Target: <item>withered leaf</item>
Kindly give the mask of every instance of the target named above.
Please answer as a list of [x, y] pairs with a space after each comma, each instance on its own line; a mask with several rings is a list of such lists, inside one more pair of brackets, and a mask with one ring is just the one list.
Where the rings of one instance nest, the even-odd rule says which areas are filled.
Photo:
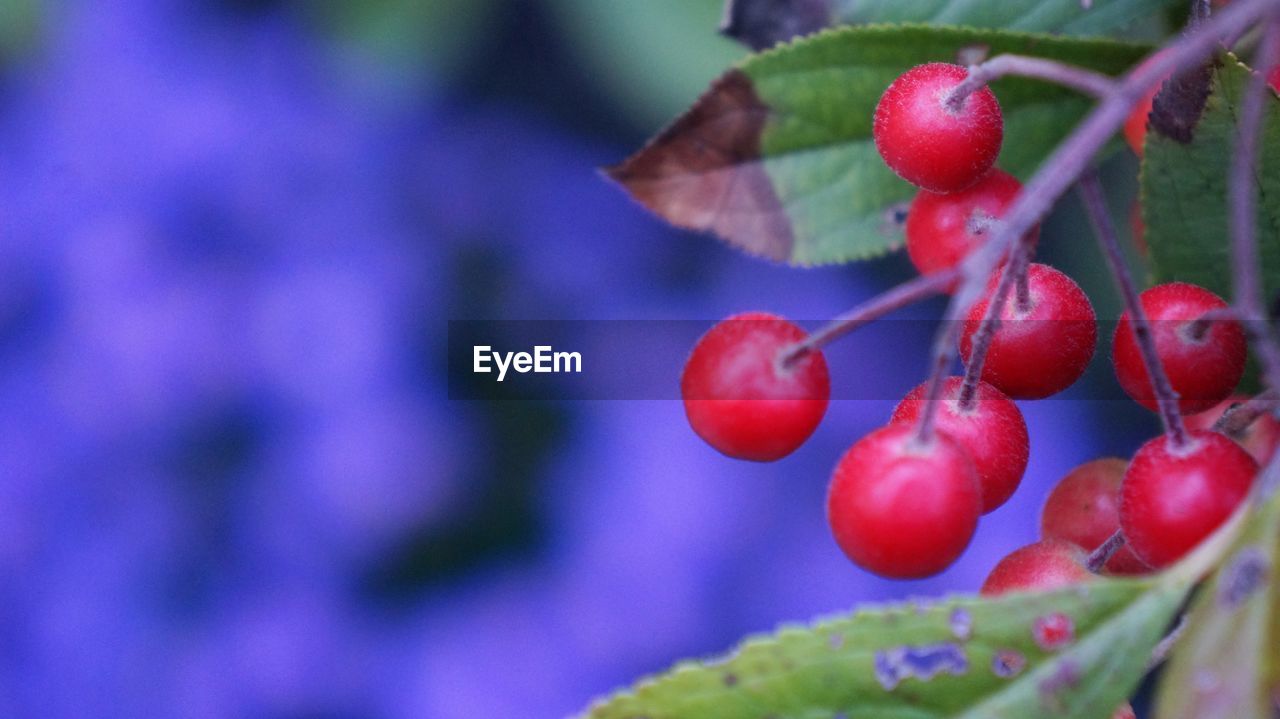
[[761, 138], [769, 110], [756, 95], [752, 81], [741, 70], [731, 70], [717, 80], [687, 113], [658, 134], [646, 147], [619, 165], [605, 170], [610, 177], [624, 186], [636, 200], [681, 228], [711, 232], [740, 246], [746, 251], [771, 259], [784, 261], [791, 253], [793, 237], [789, 220], [762, 165]]
[[1215, 62], [1211, 61], [1202, 65], [1190, 68], [1175, 74], [1164, 83], [1155, 97], [1149, 119], [1150, 129], [1184, 144], [1191, 142], [1197, 125], [1202, 115], [1211, 90]]

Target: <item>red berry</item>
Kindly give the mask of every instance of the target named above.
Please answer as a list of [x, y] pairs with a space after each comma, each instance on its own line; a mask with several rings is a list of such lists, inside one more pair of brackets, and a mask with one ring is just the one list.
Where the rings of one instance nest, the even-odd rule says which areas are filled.
[[[935, 416], [935, 427], [966, 449], [973, 460], [980, 481], [983, 504], [982, 513], [988, 513], [1002, 505], [1016, 490], [1023, 476], [1029, 458], [1029, 440], [1026, 424], [1018, 407], [1000, 391], [986, 383], [979, 383], [972, 408], [961, 409], [958, 399], [963, 383], [963, 377], [951, 377], [946, 380], [943, 390], [943, 402]], [[926, 383], [915, 388], [896, 406], [890, 423], [914, 425], [927, 405], [926, 394], [928, 387]]]
[[958, 111], [947, 108], [946, 100], [952, 90], [968, 76], [968, 70], [958, 65], [939, 63], [929, 63], [911, 68], [891, 83], [880, 99], [875, 111], [873, 134], [876, 146], [887, 165], [902, 178], [922, 188], [937, 192], [953, 192], [971, 185], [992, 167], [1000, 150], [1003, 136], [1003, 119], [998, 101], [989, 88], [983, 87], [968, 96]]
[[[1193, 321], [1207, 312], [1227, 308], [1227, 303], [1215, 294], [1195, 285], [1175, 282], [1155, 286], [1142, 293], [1140, 300], [1150, 322], [1157, 354], [1174, 390], [1179, 396], [1179, 410], [1186, 415], [1207, 411], [1231, 395], [1243, 375], [1247, 348], [1243, 328], [1235, 321], [1213, 321], [1199, 339], [1192, 337]], [[1128, 395], [1149, 409], [1156, 410], [1155, 396], [1126, 310], [1117, 325], [1113, 343], [1113, 362], [1118, 380]]]
[[838, 462], [828, 489], [827, 517], [837, 544], [854, 563], [881, 576], [903, 579], [928, 577], [951, 565], [967, 547], [975, 531], [981, 507], [979, 483], [971, 457], [957, 442], [936, 431], [926, 445], [917, 442], [915, 425], [899, 423], [876, 430], [853, 445]]
[[1111, 719], [1137, 719], [1135, 712], [1130, 704], [1127, 703], [1120, 706], [1111, 717]]
[[731, 457], [759, 461], [774, 461], [791, 453], [811, 435], [825, 414], [830, 394], [829, 372], [822, 354], [814, 350], [784, 368], [780, 360], [784, 350], [806, 338], [806, 333], [798, 326], [775, 315], [757, 312], [736, 315], [720, 322], [699, 339], [685, 365], [680, 383], [686, 413], [693, 430], [714, 448]]
[[[1126, 141], [1131, 148], [1139, 157], [1143, 157], [1143, 149], [1148, 127], [1149, 116], [1152, 110], [1154, 99], [1168, 76], [1165, 76], [1151, 86], [1140, 101], [1134, 106], [1123, 127], [1123, 133]], [[1165, 52], [1161, 51], [1152, 56], [1137, 67], [1142, 68], [1150, 64]]]
[[1120, 522], [1128, 543], [1139, 557], [1152, 567], [1163, 568], [1185, 555], [1222, 524], [1245, 498], [1258, 470], [1258, 464], [1238, 445], [1222, 435], [1212, 432], [1194, 431], [1189, 433], [1188, 444], [1182, 447], [1174, 447], [1168, 434], [1157, 437], [1141, 447], [1132, 460], [1123, 480]]
[[[982, 378], [1015, 399], [1037, 399], [1056, 394], [1072, 384], [1083, 374], [1095, 351], [1097, 336], [1096, 316], [1087, 296], [1075, 282], [1054, 268], [1039, 263], [1028, 266], [1028, 306], [1020, 306], [1014, 291], [1006, 302], [982, 368]], [[988, 309], [989, 299], [983, 299], [974, 305], [967, 318], [960, 343], [960, 352], [967, 364], [972, 353], [973, 337]]]
[[1050, 590], [1089, 580], [1094, 576], [1084, 567], [1087, 556], [1077, 545], [1055, 540], [1046, 539], [1017, 549], [999, 561], [983, 583], [979, 594], [986, 596], [996, 596], [1014, 591]]
[[[1085, 552], [1091, 552], [1098, 548], [1119, 529], [1120, 488], [1128, 463], [1118, 458], [1103, 458], [1088, 462], [1073, 469], [1051, 491], [1041, 511], [1040, 522], [1042, 538], [1064, 541], [1078, 546]], [[1114, 553], [1104, 568], [1110, 574], [1131, 575], [1149, 573], [1151, 569], [1135, 556], [1127, 543]]]
[[[1237, 436], [1227, 435], [1243, 447], [1262, 467], [1271, 459], [1280, 443], [1280, 421], [1268, 413], [1263, 413], [1252, 422]], [[1204, 430], [1211, 430], [1215, 424], [1227, 410], [1250, 399], [1243, 395], [1237, 395], [1229, 398], [1206, 412], [1186, 418], [1186, 426], [1191, 429]]]
[[[984, 243], [991, 232], [987, 221], [1002, 217], [1018, 196], [1022, 186], [1016, 178], [996, 167], [967, 189], [943, 195], [923, 189], [917, 194], [909, 209], [905, 226], [906, 247], [911, 260], [919, 272], [926, 274], [955, 267], [972, 251]], [[1031, 234], [1038, 236], [1038, 227]]]

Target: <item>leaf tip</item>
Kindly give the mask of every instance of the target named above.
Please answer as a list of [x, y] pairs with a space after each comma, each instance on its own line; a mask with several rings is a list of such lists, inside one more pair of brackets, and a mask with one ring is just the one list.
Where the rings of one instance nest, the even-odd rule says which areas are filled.
[[794, 241], [791, 223], [764, 168], [761, 141], [770, 112], [768, 107], [758, 96], [750, 76], [735, 68], [718, 78], [694, 105], [632, 156], [613, 166], [602, 168], [603, 175], [623, 187], [636, 201], [677, 227], [712, 233], [750, 254], [781, 262], [791, 257]]

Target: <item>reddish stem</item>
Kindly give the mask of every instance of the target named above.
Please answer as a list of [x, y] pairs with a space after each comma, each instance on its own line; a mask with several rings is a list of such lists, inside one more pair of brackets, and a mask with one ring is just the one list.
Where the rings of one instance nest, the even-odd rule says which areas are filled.
[[1043, 80], [1068, 87], [1098, 98], [1105, 97], [1115, 89], [1115, 82], [1108, 76], [1078, 67], [1042, 58], [1010, 54], [1002, 54], [979, 64], [970, 66], [965, 80], [955, 87], [945, 99], [946, 108], [953, 112], [959, 112], [968, 96], [992, 82], [1006, 76], [1017, 76]]
[[1098, 574], [1115, 553], [1121, 549], [1127, 542], [1121, 530], [1117, 530], [1088, 556], [1085, 566], [1091, 573]]
[[1176, 448], [1186, 444], [1187, 436], [1178, 405], [1178, 398], [1159, 359], [1149, 320], [1141, 304], [1139, 294], [1125, 261], [1096, 174], [1091, 172], [1080, 179], [1080, 195], [1126, 308], [1135, 339], [1154, 392], [1158, 408], [1165, 430]]
[[1242, 403], [1229, 408], [1213, 425], [1212, 430], [1236, 438], [1261, 416], [1273, 413], [1280, 407], [1280, 395], [1273, 390], [1268, 390]]
[[1029, 244], [1023, 245], [1027, 248], [1015, 258], [1017, 262], [1016, 279], [1016, 310], [1021, 314], [1029, 312], [1032, 308], [1029, 286], [1029, 266], [1034, 247]]
[[1029, 304], [1029, 293], [1027, 287], [1027, 269], [1029, 265], [1029, 256], [1034, 246], [1024, 239], [1018, 246], [1014, 256], [1003, 271], [981, 321], [973, 336], [972, 347], [958, 400], [961, 409], [971, 409], [975, 401], [985, 359], [1000, 322], [1008, 298], [1016, 285], [1018, 292], [1018, 308], [1024, 310]]
[[1274, 18], [1268, 23], [1261, 43], [1255, 54], [1255, 68], [1241, 105], [1237, 144], [1231, 160], [1228, 190], [1234, 305], [1252, 339], [1260, 360], [1267, 385], [1273, 390], [1280, 390], [1280, 346], [1265, 313], [1256, 232], [1256, 194], [1259, 136], [1268, 92], [1267, 77], [1276, 64], [1276, 56], [1280, 49], [1280, 22]]
[[782, 357], [783, 366], [789, 365], [811, 351], [822, 347], [834, 340], [892, 312], [943, 292], [959, 278], [959, 269], [951, 269], [920, 276], [899, 285], [859, 305], [840, 315], [816, 332], [812, 333], [802, 342], [789, 349]]

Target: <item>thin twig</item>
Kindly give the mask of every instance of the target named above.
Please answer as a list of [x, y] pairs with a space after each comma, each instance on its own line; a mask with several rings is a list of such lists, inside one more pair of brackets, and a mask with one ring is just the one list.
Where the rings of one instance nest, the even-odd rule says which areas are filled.
[[1121, 530], [1117, 530], [1088, 556], [1085, 567], [1093, 574], [1100, 573], [1106, 564], [1126, 543], [1126, 539]]
[[812, 333], [802, 342], [791, 348], [782, 358], [783, 365], [788, 366], [809, 352], [822, 347], [834, 340], [890, 313], [914, 303], [942, 293], [959, 279], [960, 273], [958, 267], [919, 276], [901, 284], [859, 305], [840, 315], [816, 332]]
[[1034, 245], [1024, 241], [1024, 251], [1015, 256], [1015, 280], [1016, 284], [1015, 307], [1020, 314], [1029, 312], [1032, 308], [1032, 302], [1029, 283], [1029, 273]]
[[970, 410], [976, 399], [984, 363], [997, 330], [1011, 291], [1016, 285], [1018, 309], [1025, 309], [1029, 302], [1029, 292], [1026, 286], [1027, 270], [1029, 266], [1029, 256], [1034, 249], [1034, 243], [1025, 238], [1017, 247], [1017, 251], [1002, 273], [980, 323], [973, 335], [971, 350], [966, 367], [958, 402], [960, 409]]
[[1129, 322], [1152, 388], [1165, 430], [1175, 447], [1183, 446], [1187, 441], [1187, 435], [1178, 406], [1178, 399], [1160, 360], [1148, 317], [1141, 303], [1139, 294], [1125, 261], [1095, 172], [1090, 171], [1081, 178], [1079, 184], [1080, 195], [1108, 265], [1111, 274], [1119, 290], [1129, 317]]
[[1263, 415], [1272, 414], [1280, 407], [1280, 394], [1273, 390], [1268, 390], [1244, 402], [1228, 408], [1212, 427], [1213, 431], [1237, 438], [1255, 421]]
[[1234, 304], [1251, 338], [1261, 363], [1266, 383], [1270, 388], [1280, 390], [1280, 346], [1266, 315], [1259, 267], [1256, 228], [1256, 192], [1259, 136], [1268, 92], [1267, 76], [1275, 64], [1276, 54], [1280, 49], [1280, 22], [1273, 18], [1268, 24], [1261, 43], [1255, 54], [1255, 73], [1251, 78], [1241, 105], [1237, 143], [1231, 159], [1228, 193]]
[[[923, 446], [931, 443], [937, 408], [942, 399], [942, 388], [946, 379], [949, 375], [949, 368], [954, 357], [949, 353], [940, 353], [935, 350], [933, 354], [933, 364], [930, 370], [925, 396], [927, 400], [919, 418], [914, 439], [916, 444]], [[954, 335], [944, 327], [940, 334]], [[958, 320], [943, 320], [948, 324], [958, 324]]]
[[1078, 67], [1042, 58], [1010, 54], [1002, 54], [979, 64], [970, 66], [967, 78], [954, 88], [945, 100], [946, 108], [953, 112], [960, 112], [968, 96], [997, 79], [1010, 75], [1043, 80], [1066, 86], [1097, 98], [1102, 98], [1114, 91], [1115, 82], [1108, 76]]
[[[964, 279], [953, 296], [932, 346], [931, 367], [947, 367], [953, 359], [962, 320], [982, 294], [986, 279], [1009, 253], [1015, 242], [1046, 216], [1055, 203], [1086, 169], [1094, 156], [1115, 133], [1150, 87], [1179, 68], [1199, 61], [1216, 51], [1222, 38], [1243, 31], [1260, 18], [1277, 10], [1276, 0], [1237, 0], [1197, 29], [1167, 46], [1166, 50], [1130, 72], [1047, 158], [1002, 218], [1002, 222], [989, 240], [969, 255], [962, 263]], [[941, 395], [942, 381], [930, 383], [928, 399], [937, 400]], [[937, 401], [926, 403], [924, 415], [930, 414]]]

